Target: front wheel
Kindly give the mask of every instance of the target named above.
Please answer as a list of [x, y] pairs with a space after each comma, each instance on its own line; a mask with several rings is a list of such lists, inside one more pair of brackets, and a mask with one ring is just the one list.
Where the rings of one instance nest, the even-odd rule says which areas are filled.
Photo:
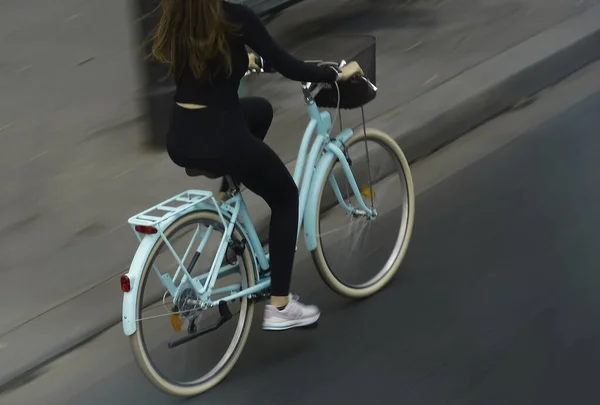
[[319, 193], [316, 224], [317, 244], [312, 257], [322, 279], [336, 293], [349, 298], [364, 298], [374, 294], [386, 285], [397, 272], [406, 253], [413, 228], [415, 199], [413, 182], [409, 165], [401, 149], [389, 135], [374, 129], [367, 129], [365, 134], [360, 130], [346, 141], [345, 150], [355, 179], [361, 191], [361, 195], [367, 207], [376, 209], [377, 215], [373, 218], [361, 214], [357, 200], [343, 171], [339, 160], [335, 159], [331, 162]]

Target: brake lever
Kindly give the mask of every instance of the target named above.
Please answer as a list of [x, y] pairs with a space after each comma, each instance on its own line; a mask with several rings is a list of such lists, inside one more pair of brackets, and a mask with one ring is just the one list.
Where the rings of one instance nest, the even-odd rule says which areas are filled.
[[373, 91], [377, 92], [378, 90], [377, 86], [374, 85], [369, 79], [364, 76], [361, 76], [361, 77], [369, 86]]
[[[378, 91], [378, 89], [369, 79], [364, 76], [360, 76], [369, 86], [374, 92]], [[347, 65], [347, 61], [343, 60], [339, 63], [339, 67], [340, 69]]]

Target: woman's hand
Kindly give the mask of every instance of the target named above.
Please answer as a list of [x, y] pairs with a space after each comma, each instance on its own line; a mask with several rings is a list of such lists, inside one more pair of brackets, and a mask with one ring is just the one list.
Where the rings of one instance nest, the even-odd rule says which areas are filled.
[[342, 68], [341, 69], [341, 76], [340, 81], [346, 81], [353, 77], [358, 76], [363, 76], [364, 74], [363, 70], [362, 69], [357, 62], [353, 61], [347, 64]]
[[249, 61], [248, 68], [250, 70], [259, 70], [259, 67], [257, 63], [257, 55], [253, 53], [248, 53], [248, 57]]

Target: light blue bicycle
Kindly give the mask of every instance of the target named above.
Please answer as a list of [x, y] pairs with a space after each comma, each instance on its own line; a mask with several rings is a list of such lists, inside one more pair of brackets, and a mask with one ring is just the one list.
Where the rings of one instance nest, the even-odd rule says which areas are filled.
[[[228, 178], [232, 190], [227, 201], [218, 202], [210, 191], [188, 190], [130, 218], [129, 222], [141, 242], [128, 272], [120, 280], [124, 294], [122, 320], [125, 334], [130, 338], [137, 363], [149, 381], [162, 391], [176, 396], [195, 396], [213, 387], [225, 378], [238, 359], [249, 336], [255, 302], [269, 297], [269, 255], [264, 250], [253, 224], [238, 185]], [[304, 82], [302, 88], [310, 120], [301, 143], [293, 176], [300, 189], [300, 211], [298, 235], [303, 228], [305, 242], [321, 277], [332, 290], [345, 297], [357, 299], [372, 295], [386, 285], [397, 272], [406, 252], [412, 231], [414, 216], [414, 190], [409, 166], [403, 152], [389, 135], [363, 126], [357, 133], [347, 128], [333, 138], [331, 114], [318, 108], [315, 97], [325, 86]], [[229, 326], [234, 337], [219, 338], [207, 348], [198, 337], [222, 331]], [[360, 277], [367, 270], [377, 270], [373, 276], [355, 282], [337, 272], [357, 267]], [[187, 364], [184, 371], [193, 371], [193, 378], [161, 370], [166, 365]], [[364, 230], [380, 234], [369, 236], [363, 244], [356, 242], [356, 236]], [[182, 346], [193, 342], [197, 351], [178, 353]], [[165, 355], [150, 356], [151, 349], [169, 347]], [[195, 362], [210, 362], [207, 371], [197, 372]], [[336, 268], [334, 261], [336, 256], [349, 262]], [[179, 335], [175, 340], [162, 336], [169, 331]], [[326, 238], [333, 234], [333, 248], [327, 248]], [[387, 203], [380, 198], [386, 191], [392, 194]], [[146, 326], [145, 321], [159, 320], [158, 326]], [[165, 253], [168, 263], [160, 263], [160, 253]], [[350, 243], [349, 252], [343, 252], [343, 243]], [[202, 320], [210, 320], [207, 327], [198, 326]], [[156, 278], [157, 286], [150, 287], [150, 278]], [[380, 185], [383, 191], [375, 193], [374, 187]], [[399, 185], [392, 186], [390, 181], [399, 179]], [[359, 152], [353, 156], [352, 147], [358, 147]], [[359, 253], [360, 247], [367, 247], [366, 252]], [[383, 152], [374, 152], [375, 147], [381, 147]], [[158, 342], [149, 342], [157, 335]], [[191, 175], [209, 174], [187, 172]], [[338, 234], [347, 231], [346, 237]]]

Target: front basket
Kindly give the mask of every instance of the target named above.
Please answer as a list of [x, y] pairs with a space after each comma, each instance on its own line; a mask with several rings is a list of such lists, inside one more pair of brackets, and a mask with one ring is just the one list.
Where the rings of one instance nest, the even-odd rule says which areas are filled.
[[[320, 60], [338, 62], [344, 60], [348, 62], [355, 61], [362, 67], [365, 76], [371, 83], [376, 84], [376, 37], [367, 35], [336, 35], [322, 38], [309, 42], [296, 50], [293, 55], [304, 60]], [[342, 109], [352, 109], [364, 106], [376, 97], [376, 91], [363, 79], [358, 78], [347, 81], [325, 86], [314, 99], [317, 105], [324, 108], [334, 108], [338, 107]], [[338, 88], [339, 90], [339, 101], [338, 98]]]

